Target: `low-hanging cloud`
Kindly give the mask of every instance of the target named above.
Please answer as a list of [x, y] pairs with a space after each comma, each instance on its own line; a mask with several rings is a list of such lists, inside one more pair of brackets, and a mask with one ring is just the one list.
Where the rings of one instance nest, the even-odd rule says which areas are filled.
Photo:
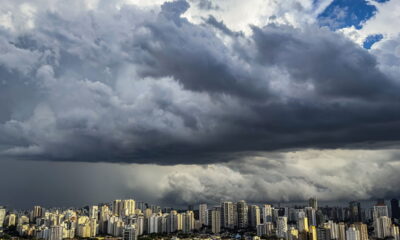
[[243, 200], [253, 203], [303, 202], [313, 195], [323, 202], [325, 201], [338, 203], [353, 200], [367, 200], [398, 197], [399, 191], [398, 178], [400, 150], [396, 149], [352, 150], [305, 150], [293, 152], [279, 152], [261, 153], [235, 161], [203, 165], [184, 165], [164, 166], [149, 164], [124, 164], [65, 162], [45, 162], [1, 160], [0, 174], [6, 179], [13, 179], [13, 185], [6, 181], [0, 181], [0, 190], [7, 193], [1, 199], [2, 204], [12, 207], [29, 208], [36, 204], [46, 207], [63, 206], [79, 206], [110, 201], [117, 198], [130, 198], [162, 206], [185, 207], [189, 204], [206, 203], [216, 206], [222, 200], [238, 201]]
[[163, 187], [159, 189], [163, 194], [161, 198], [163, 202], [173, 202], [181, 205], [205, 202], [212, 204], [217, 204], [222, 200], [229, 200], [238, 201], [243, 199], [249, 202], [258, 203], [300, 202], [305, 201], [311, 196], [315, 196], [322, 201], [330, 201], [367, 200], [379, 198], [389, 198], [398, 197], [399, 188], [396, 175], [400, 167], [398, 159], [399, 153], [397, 149], [387, 150], [309, 150], [294, 152], [261, 154], [239, 161], [235, 161], [225, 164], [209, 165], [205, 167], [196, 166], [169, 173], [165, 176]]

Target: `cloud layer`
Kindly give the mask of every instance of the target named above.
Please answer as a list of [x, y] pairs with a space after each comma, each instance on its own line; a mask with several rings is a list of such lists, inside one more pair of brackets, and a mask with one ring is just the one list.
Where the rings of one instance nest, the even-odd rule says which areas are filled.
[[384, 150], [310, 150], [295, 152], [262, 154], [239, 161], [232, 162], [228, 164], [210, 165], [206, 167], [194, 167], [178, 172], [169, 173], [166, 179], [167, 184], [164, 191], [163, 200], [167, 202], [175, 201], [183, 205], [195, 202], [202, 202], [217, 203], [221, 200], [238, 200], [245, 199], [250, 202], [258, 203], [269, 202], [275, 203], [282, 202], [298, 202], [305, 201], [311, 196], [317, 196], [320, 201], [339, 201], [398, 197], [399, 188], [396, 183], [398, 178], [396, 174], [400, 167], [398, 160], [399, 151], [395, 149], [386, 149]]
[[397, 198], [400, 191], [398, 183], [398, 173], [400, 166], [398, 159], [400, 153], [399, 149], [382, 149], [380, 150], [309, 150], [289, 152], [260, 153], [254, 156], [231, 162], [205, 165], [185, 165], [165, 166], [142, 164], [122, 164], [67, 162], [43, 162], [2, 160], [0, 174], [6, 181], [0, 181], [0, 190], [8, 193], [2, 195], [1, 204], [21, 208], [31, 208], [35, 203], [46, 207], [63, 206], [80, 206], [111, 201], [117, 198], [131, 198], [162, 206], [185, 207], [189, 204], [205, 202], [211, 205], [217, 204], [222, 200], [238, 201], [243, 199], [251, 203], [260, 203], [305, 202], [311, 196], [316, 196], [322, 202], [328, 201], [334, 204], [354, 200], [374, 200], [378, 198]]
[[14, 14], [2, 26], [0, 66], [2, 106], [0, 131], [2, 155], [48, 160], [129, 162], [166, 164], [187, 163], [205, 163], [232, 160], [248, 152], [293, 148], [322, 148], [345, 147], [349, 144], [398, 140], [400, 113], [394, 110], [399, 108], [399, 82], [390, 74], [385, 72], [375, 56], [341, 35], [311, 24], [305, 24], [300, 28], [285, 24], [272, 23], [266, 26], [251, 26], [251, 35], [236, 34], [221, 22], [214, 20], [195, 25], [182, 16], [191, 6], [184, 0], [164, 3], [158, 8], [144, 8], [120, 3], [116, 9], [105, 3], [87, 3], [87, 9], [73, 12], [63, 12], [61, 2], [43, 12], [33, 4], [8, 3], [7, 7], [16, 9], [5, 13]]

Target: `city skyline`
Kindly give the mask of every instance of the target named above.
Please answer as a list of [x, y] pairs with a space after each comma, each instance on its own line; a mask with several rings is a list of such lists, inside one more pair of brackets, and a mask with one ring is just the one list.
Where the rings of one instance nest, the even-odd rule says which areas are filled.
[[[244, 200], [222, 199], [220, 201], [200, 202], [194, 202], [186, 204], [180, 205], [166, 205], [159, 202], [155, 202], [147, 201], [143, 199], [134, 198], [133, 195], [132, 195], [117, 199], [135, 199], [136, 203], [141, 203], [145, 204], [149, 206], [158, 206], [162, 208], [170, 208], [183, 211], [188, 208], [200, 205], [205, 204], [209, 206], [218, 206], [221, 202], [228, 201], [237, 202], [244, 201], [248, 204], [255, 205], [262, 205], [266, 203], [266, 201], [255, 202], [248, 202]], [[0, 199], [0, 206], [4, 207], [10, 210], [23, 211], [33, 208], [35, 206], [40, 206], [46, 209], [76, 209], [85, 208], [93, 205], [97, 205], [108, 204], [112, 203], [116, 199], [110, 199], [106, 201], [94, 202], [88, 202], [85, 204], [80, 204], [68, 206], [56, 205], [48, 205], [38, 204], [41, 202], [33, 202], [29, 205], [25, 207], [17, 207], [10, 205], [6, 205]], [[375, 205], [377, 201], [383, 200], [385, 203], [389, 203], [388, 206], [390, 210], [390, 203], [391, 199], [383, 199], [381, 198], [365, 200], [356, 200], [354, 199], [338, 201], [321, 201], [314, 197], [314, 199], [317, 199], [320, 207], [347, 207], [351, 202], [355, 202], [360, 203], [362, 208], [371, 208]], [[303, 201], [289, 202], [273, 202], [267, 201], [267, 202], [273, 206], [279, 207], [301, 207], [309, 204], [308, 199]]]
[[400, 239], [399, 226], [400, 208], [398, 199], [391, 199], [388, 205], [384, 199], [379, 199], [371, 207], [362, 207], [360, 202], [354, 201], [349, 202], [347, 207], [321, 206], [316, 197], [311, 197], [304, 205], [291, 207], [276, 206], [266, 203], [254, 205], [243, 200], [237, 202], [233, 201], [222, 201], [217, 205], [200, 204], [195, 207], [191, 205], [184, 209], [177, 209], [159, 206], [137, 201], [133, 199], [117, 199], [110, 202], [87, 206], [83, 208], [49, 209], [36, 205], [30, 210], [18, 211], [8, 209], [0, 206], [0, 237], [10, 238], [14, 237], [52, 240], [94, 238], [120, 239], [125, 240], [150, 239], [158, 239], [197, 238], [212, 240], [224, 238], [253, 240], [270, 239], [293, 240], [341, 240]]

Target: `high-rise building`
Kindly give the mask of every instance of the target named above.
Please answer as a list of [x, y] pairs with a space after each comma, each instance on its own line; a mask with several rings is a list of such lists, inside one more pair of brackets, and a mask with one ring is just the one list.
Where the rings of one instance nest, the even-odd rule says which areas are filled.
[[268, 204], [264, 204], [266, 205], [263, 205], [262, 210], [263, 223], [270, 222], [272, 222], [272, 214], [273, 216], [272, 210], [272, 206]]
[[362, 221], [361, 220], [361, 207], [360, 202], [353, 201], [349, 203], [350, 219], [350, 221], [353, 223]]
[[288, 231], [288, 240], [298, 240], [299, 238], [299, 233], [298, 229], [294, 228], [295, 227], [290, 227]]
[[62, 240], [63, 238], [63, 227], [61, 226], [51, 226], [49, 230], [49, 235], [48, 240]]
[[169, 215], [165, 213], [162, 215], [161, 222], [161, 233], [169, 233], [170, 225], [169, 219]]
[[309, 201], [309, 207], [311, 207], [316, 210], [318, 209], [318, 205], [316, 197], [312, 197], [314, 198], [310, 198]]
[[360, 240], [366, 240], [370, 239], [368, 237], [368, 229], [367, 225], [360, 222], [354, 224], [355, 228], [359, 231], [360, 236]]
[[156, 214], [153, 213], [147, 220], [148, 224], [147, 225], [147, 233], [159, 233], [158, 223], [160, 218], [160, 216]]
[[331, 240], [331, 237], [330, 228], [326, 226], [322, 226], [324, 227], [318, 227], [317, 230], [317, 239], [320, 240]]
[[378, 204], [373, 207], [373, 218], [378, 218], [383, 216], [387, 216], [387, 217], [389, 216], [388, 212], [388, 208], [387, 206], [383, 204], [379, 204], [378, 206]]
[[249, 221], [250, 225], [252, 228], [256, 228], [260, 223], [260, 210], [259, 206], [255, 205], [250, 205], [249, 216]]
[[399, 227], [393, 224], [391, 227], [391, 235], [394, 239], [395, 240], [400, 240], [399, 229]]
[[131, 199], [124, 199], [126, 200], [122, 200], [122, 208], [120, 214], [122, 216], [131, 216], [135, 214], [135, 210], [136, 208], [135, 204], [135, 200]]
[[108, 233], [107, 232], [107, 228], [108, 222], [107, 222], [110, 215], [110, 211], [108, 206], [106, 205], [102, 205], [100, 209], [99, 227], [99, 231], [104, 234]]
[[16, 218], [17, 218], [16, 214], [9, 214], [6, 219], [7, 227], [14, 226], [16, 225]]
[[233, 229], [234, 227], [234, 218], [233, 203], [231, 202], [226, 201], [221, 203], [221, 226], [228, 229]]
[[346, 240], [346, 227], [345, 223], [341, 222], [338, 225], [338, 240]]
[[0, 207], [0, 229], [4, 224], [5, 217], [6, 215], [6, 209], [2, 207]]
[[238, 211], [237, 204], [235, 201], [233, 204], [233, 224], [232, 228], [237, 228], [238, 226], [238, 214], [237, 209]]
[[310, 207], [306, 207], [305, 209], [307, 218], [308, 218], [308, 222], [310, 226], [317, 226], [316, 214], [316, 210], [314, 208]]
[[182, 214], [178, 213], [177, 216], [177, 230], [180, 231], [183, 229], [183, 218]]
[[243, 229], [248, 227], [248, 206], [246, 202], [242, 200], [243, 201], [239, 201], [236, 205], [237, 205], [237, 224], [238, 228]]
[[124, 217], [125, 216], [131, 216], [135, 214], [135, 208], [136, 210], [135, 202], [133, 199], [129, 199], [121, 200], [117, 199], [119, 200], [115, 200], [114, 199], [112, 208], [113, 212], [113, 215], [118, 216]]
[[375, 237], [383, 239], [383, 238], [391, 236], [391, 227], [392, 223], [390, 218], [386, 216], [382, 216], [374, 219], [374, 225]]
[[257, 236], [261, 236], [259, 237], [266, 235], [266, 230], [264, 222], [263, 224], [261, 224], [257, 225], [256, 232]]
[[386, 205], [385, 202], [385, 200], [383, 199], [377, 199], [377, 201], [376, 205]]
[[309, 230], [308, 218], [304, 216], [305, 217], [300, 217], [297, 222], [297, 225], [299, 232], [308, 232]]
[[172, 210], [169, 215], [170, 228], [169, 232], [172, 233], [177, 231], [178, 229], [178, 215], [177, 211], [173, 210]]
[[220, 233], [221, 231], [221, 213], [219, 208], [214, 208], [211, 212], [211, 228], [213, 233]]
[[123, 240], [137, 240], [138, 236], [137, 230], [134, 225], [127, 225], [129, 226], [125, 226], [123, 234]]
[[208, 225], [208, 213], [207, 204], [200, 204], [199, 207], [199, 216], [200, 224], [206, 226]]
[[145, 222], [144, 219], [143, 215], [139, 215], [141, 216], [137, 216], [135, 226], [136, 226], [137, 234], [138, 235], [143, 235], [144, 231], [145, 224], [143, 223]]
[[90, 235], [90, 237], [95, 237], [98, 233], [98, 226], [97, 219], [95, 218], [91, 218], [93, 219], [89, 219]]
[[336, 223], [331, 220], [330, 220], [326, 223], [324, 223], [324, 225], [325, 227], [330, 229], [330, 238], [333, 239], [337, 239], [339, 238], [338, 234], [339, 236], [339, 231], [338, 227], [339, 228], [337, 223]]
[[138, 202], [137, 205], [137, 209], [140, 209], [143, 213], [145, 209], [148, 208], [147, 203], [143, 202]]
[[308, 239], [311, 240], [317, 240], [317, 230], [315, 226], [310, 226], [310, 230], [308, 234]]
[[278, 217], [277, 220], [277, 226], [276, 233], [277, 237], [282, 238], [286, 238], [287, 236], [288, 227], [287, 224], [287, 217]]
[[361, 239], [359, 230], [353, 225], [351, 225], [346, 231], [346, 240], [359, 240]]
[[96, 205], [92, 206], [90, 206], [89, 211], [89, 218], [94, 219], [96, 219], [97, 221], [98, 217], [98, 206]]
[[184, 233], [191, 233], [195, 226], [195, 220], [193, 211], [188, 211], [183, 214], [182, 215], [182, 229]]
[[397, 199], [392, 199], [391, 202], [391, 208], [392, 218], [397, 219], [399, 219], [400, 217], [400, 213], [399, 200]]
[[119, 199], [115, 200], [114, 199], [112, 207], [113, 215], [118, 216], [119, 216], [122, 210], [122, 201]]
[[38, 206], [34, 206], [33, 212], [33, 216], [34, 222], [37, 218], [41, 218], [43, 214], [43, 210], [42, 207]]
[[268, 237], [273, 235], [274, 229], [274, 224], [271, 222], [268, 222], [264, 223], [257, 225], [257, 235], [260, 236], [264, 236], [264, 235]]

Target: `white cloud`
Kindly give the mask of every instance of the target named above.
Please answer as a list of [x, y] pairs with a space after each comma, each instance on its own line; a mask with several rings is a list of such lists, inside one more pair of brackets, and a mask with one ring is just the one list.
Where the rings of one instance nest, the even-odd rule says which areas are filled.
[[247, 1], [237, 0], [231, 0], [227, 1], [223, 0], [216, 0], [211, 3], [219, 8], [205, 9], [199, 8], [199, 0], [190, 0], [192, 7], [183, 15], [195, 23], [203, 23], [203, 18], [207, 18], [210, 14], [216, 17], [219, 21], [223, 21], [229, 28], [235, 31], [244, 31], [247, 35], [251, 34], [250, 26], [252, 25], [262, 27], [270, 23], [284, 24], [288, 24], [296, 27], [300, 27], [305, 24], [312, 24], [316, 21], [316, 17], [334, 0], [324, 0], [316, 2], [311, 0], [293, 0], [287, 1], [265, 0], [251, 0]]
[[[377, 10], [376, 14], [372, 17], [363, 23], [361, 29], [355, 29], [353, 26], [348, 28], [341, 29], [338, 31], [342, 32], [351, 39], [357, 43], [361, 45], [369, 35], [383, 34], [383, 41], [390, 40], [396, 38], [400, 32], [398, 27], [398, 23], [400, 20], [400, 2], [395, 0], [390, 0], [382, 3], [375, 1], [369, 1], [369, 3], [375, 6]], [[376, 44], [372, 47], [374, 48], [378, 47], [378, 44]]]
[[164, 200], [170, 200], [174, 196], [179, 204], [183, 204], [203, 201], [207, 202], [216, 203], [223, 199], [238, 200], [244, 199], [250, 202], [264, 202], [297, 201], [307, 200], [312, 195], [323, 201], [350, 200], [367, 200], [390, 195], [400, 190], [396, 182], [397, 173], [400, 169], [398, 159], [400, 151], [396, 149], [374, 150], [338, 150], [307, 150], [292, 152], [269, 154], [261, 154], [256, 157], [251, 157], [243, 160], [222, 164], [202, 166], [178, 166], [171, 172], [167, 170], [163, 173], [165, 181], [159, 186], [158, 191], [163, 191]]

